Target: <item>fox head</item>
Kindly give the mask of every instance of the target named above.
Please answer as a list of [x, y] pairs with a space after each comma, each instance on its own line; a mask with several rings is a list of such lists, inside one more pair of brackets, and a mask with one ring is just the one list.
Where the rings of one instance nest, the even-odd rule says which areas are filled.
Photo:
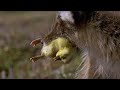
[[89, 22], [91, 18], [94, 14], [94, 11], [58, 11], [56, 15], [56, 17], [55, 22], [54, 22], [52, 27], [51, 30], [48, 35], [47, 34], [45, 38], [46, 42], [47, 42], [58, 36], [66, 36], [67, 33], [65, 32], [69, 32], [69, 34], [70, 34], [74, 33], [71, 31], [77, 30], [83, 25], [84, 25], [88, 22]]

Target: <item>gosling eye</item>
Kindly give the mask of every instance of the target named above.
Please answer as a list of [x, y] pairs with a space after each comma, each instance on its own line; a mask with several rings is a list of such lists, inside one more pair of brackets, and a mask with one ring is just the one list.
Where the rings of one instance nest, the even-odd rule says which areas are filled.
[[40, 43], [43, 45], [43, 42]]

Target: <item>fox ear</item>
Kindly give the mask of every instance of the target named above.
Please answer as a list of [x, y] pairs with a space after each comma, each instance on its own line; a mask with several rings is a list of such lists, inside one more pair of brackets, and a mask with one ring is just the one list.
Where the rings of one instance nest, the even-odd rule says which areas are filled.
[[86, 20], [90, 19], [91, 15], [92, 15], [93, 11], [58, 11], [58, 15], [61, 19], [62, 21], [69, 22], [73, 24], [79, 25], [82, 21], [88, 21]]
[[74, 20], [73, 15], [71, 11], [58, 11], [58, 17], [63, 21], [67, 22], [74, 23]]
[[73, 24], [78, 24], [84, 19], [85, 13], [82, 11], [60, 11], [59, 10], [58, 15], [61, 19], [62, 20], [66, 22], [69, 22]]

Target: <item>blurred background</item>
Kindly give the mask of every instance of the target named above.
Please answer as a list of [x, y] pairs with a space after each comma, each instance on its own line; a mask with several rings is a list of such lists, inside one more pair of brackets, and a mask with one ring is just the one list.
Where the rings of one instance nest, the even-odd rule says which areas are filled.
[[74, 60], [72, 61], [68, 64], [63, 64], [61, 61], [55, 62], [49, 59], [43, 60], [38, 60], [37, 62], [33, 63], [28, 59], [31, 59], [29, 58], [39, 54], [40, 54], [40, 49], [41, 49], [40, 45], [38, 45], [35, 47], [30, 46], [30, 42], [35, 39], [43, 37], [46, 33], [48, 33], [51, 26], [54, 21], [56, 13], [55, 11], [0, 11], [0, 78], [3, 79], [72, 79], [77, 67], [80, 63], [79, 60]]

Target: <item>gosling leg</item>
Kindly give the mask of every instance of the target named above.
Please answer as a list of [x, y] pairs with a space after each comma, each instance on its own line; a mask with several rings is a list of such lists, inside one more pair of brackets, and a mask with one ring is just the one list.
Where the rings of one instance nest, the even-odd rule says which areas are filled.
[[39, 55], [31, 58], [29, 59], [33, 62], [34, 62], [41, 58], [43, 58], [43, 56]]

